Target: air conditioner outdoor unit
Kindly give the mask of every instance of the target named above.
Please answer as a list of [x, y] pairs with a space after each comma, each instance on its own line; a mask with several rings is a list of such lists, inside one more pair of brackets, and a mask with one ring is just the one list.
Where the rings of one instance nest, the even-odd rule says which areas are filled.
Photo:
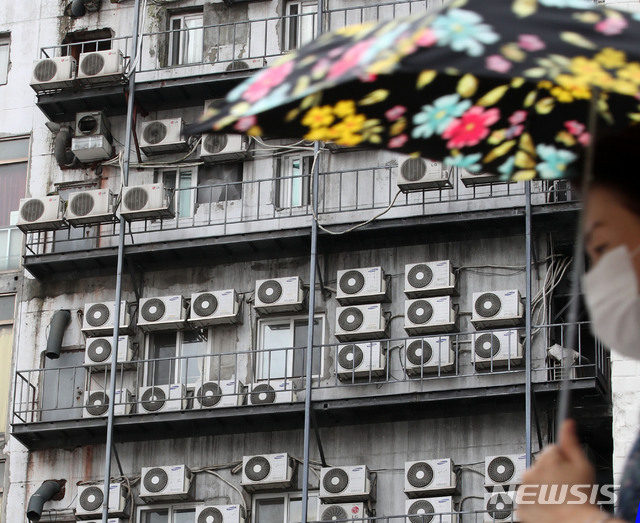
[[498, 491], [494, 492], [486, 492], [484, 496], [484, 500], [486, 512], [484, 519], [484, 523], [506, 523], [519, 522], [520, 520], [517, 516], [515, 500], [511, 496], [509, 492]]
[[122, 52], [119, 50], [105, 50], [80, 54], [79, 61], [77, 79], [80, 83], [86, 83], [90, 84], [99, 83], [109, 83], [115, 81], [124, 79], [124, 61]]
[[[84, 309], [82, 331], [88, 336], [100, 336], [112, 333], [114, 328], [115, 306], [115, 301], [108, 302], [86, 303]], [[123, 334], [130, 333], [130, 323], [129, 306], [126, 301], [121, 301], [119, 314], [120, 318], [119, 332]]]
[[408, 516], [409, 523], [457, 523], [458, 519], [458, 515], [453, 513], [454, 511], [453, 501], [451, 496], [444, 496], [442, 497], [432, 497], [416, 499], [408, 499], [405, 503], [405, 511]]
[[241, 308], [237, 293], [233, 288], [228, 290], [210, 291], [195, 293], [191, 294], [191, 304], [189, 321], [191, 325], [198, 327], [219, 324], [237, 324], [241, 322]]
[[194, 393], [194, 408], [199, 409], [221, 408], [238, 406], [243, 404], [244, 398], [243, 390], [244, 386], [241, 382], [233, 380], [209, 381], [200, 381], [196, 382]]
[[26, 198], [20, 200], [18, 221], [16, 225], [23, 232], [43, 230], [57, 230], [64, 226], [63, 214], [64, 208], [64, 203], [58, 194], [44, 197]]
[[371, 304], [367, 305], [357, 305], [341, 307], [336, 307], [336, 316], [335, 337], [340, 341], [350, 341], [385, 338], [387, 334], [387, 321], [383, 314], [382, 306], [379, 304]]
[[121, 195], [120, 215], [129, 221], [153, 218], [173, 217], [172, 195], [169, 192], [162, 184], [147, 184], [143, 185], [123, 187]]
[[485, 479], [484, 484], [486, 488], [491, 489], [498, 486], [506, 487], [507, 486], [519, 486], [522, 482], [522, 475], [526, 469], [526, 454], [521, 455], [516, 454], [512, 455], [502, 455], [485, 457]]
[[492, 174], [482, 173], [474, 174], [464, 169], [460, 169], [460, 178], [463, 184], [467, 187], [473, 187], [477, 185], [486, 185], [494, 183], [512, 183], [507, 180], [501, 180], [500, 176]]
[[50, 89], [56, 89], [70, 86], [75, 74], [77, 65], [75, 58], [68, 56], [41, 59], [33, 62], [32, 76], [30, 84], [33, 89], [38, 92]]
[[407, 496], [412, 498], [437, 494], [454, 494], [457, 489], [456, 475], [454, 471], [454, 465], [451, 459], [447, 458], [443, 459], [437, 459], [405, 462], [405, 486], [404, 491]]
[[255, 292], [255, 300], [254, 307], [257, 312], [262, 313], [266, 313], [290, 311], [297, 311], [303, 308], [304, 295], [302, 287], [302, 281], [298, 276], [292, 277], [278, 278], [256, 281]]
[[200, 159], [206, 162], [213, 162], [219, 160], [240, 160], [246, 157], [247, 147], [247, 141], [245, 137], [241, 135], [227, 134], [221, 134], [207, 133], [202, 136]]
[[405, 368], [407, 375], [412, 376], [419, 376], [450, 372], [454, 370], [455, 364], [455, 355], [451, 343], [450, 337], [446, 336], [432, 336], [417, 339], [407, 340], [405, 344], [406, 357]]
[[234, 60], [226, 65], [225, 70], [226, 72], [235, 71], [250, 70], [264, 67], [266, 64], [265, 58], [247, 58], [240, 60]]
[[147, 331], [186, 327], [186, 312], [184, 298], [180, 295], [169, 296], [145, 298], [140, 299], [138, 325], [142, 330]]
[[521, 296], [519, 290], [506, 290], [504, 291], [499, 291], [477, 292], [473, 293], [473, 308], [471, 322], [477, 328], [505, 327], [519, 325], [523, 322], [523, 308]]
[[[119, 518], [108, 518], [106, 523], [128, 523], [128, 520], [123, 519]], [[83, 523], [102, 523], [101, 519], [97, 520], [88, 520]]]
[[410, 298], [417, 298], [421, 297], [449, 295], [455, 294], [456, 286], [456, 279], [450, 260], [437, 261], [408, 264], [405, 267], [405, 286], [404, 291], [406, 296]]
[[113, 155], [112, 138], [109, 121], [102, 111], [95, 111], [93, 112], [82, 112], [76, 114], [75, 135], [72, 139], [72, 144], [71, 148], [76, 157], [83, 162], [89, 162], [107, 159]]
[[500, 367], [513, 367], [521, 364], [523, 357], [523, 346], [520, 340], [520, 333], [516, 330], [503, 331], [473, 333], [472, 340], [474, 355], [474, 361], [476, 369], [488, 369]]
[[200, 506], [196, 507], [195, 516], [195, 523], [244, 523], [246, 518], [245, 509], [240, 505], [216, 505], [214, 506]]
[[165, 119], [143, 122], [141, 127], [140, 148], [147, 156], [155, 154], [183, 151], [188, 150], [188, 142], [182, 137], [183, 122], [181, 118], [173, 118], [171, 119]]
[[363, 342], [337, 346], [337, 358], [336, 371], [339, 379], [348, 381], [354, 378], [363, 378], [376, 377], [384, 374], [386, 366], [386, 355], [379, 342]]
[[140, 387], [138, 391], [139, 413], [154, 413], [183, 410], [187, 407], [186, 387], [182, 384], [172, 384], [170, 385], [162, 385], [146, 386]]
[[[91, 367], [111, 365], [113, 355], [112, 344], [113, 340], [112, 337], [98, 337], [87, 339], [86, 343], [84, 365]], [[118, 337], [117, 356], [117, 364], [123, 364], [131, 361], [132, 353], [130, 339], [127, 335]]]
[[324, 522], [329, 522], [338, 520], [361, 519], [366, 517], [364, 506], [364, 503], [360, 502], [353, 502], [349, 503], [318, 504], [317, 515], [317, 521]]
[[289, 380], [268, 380], [270, 381], [250, 384], [248, 392], [248, 405], [260, 405], [282, 403], [291, 403], [297, 401], [297, 394], [293, 387], [293, 382]]
[[[109, 408], [109, 395], [108, 391], [102, 390], [85, 391], [84, 402], [83, 417], [99, 417], [106, 416]], [[114, 415], [126, 415], [130, 413], [132, 408], [133, 402], [131, 392], [127, 389], [117, 389], [115, 394]]]
[[108, 189], [99, 189], [93, 190], [70, 193], [65, 217], [67, 221], [75, 227], [80, 225], [114, 221], [115, 217], [114, 200], [112, 192]]
[[321, 468], [320, 477], [320, 487], [318, 498], [324, 502], [365, 501], [376, 497], [373, 492], [369, 470], [365, 465], [356, 465], [354, 466], [328, 467]]
[[[82, 485], [78, 486], [77, 499], [75, 512], [77, 518], [81, 519], [94, 518], [101, 518], [102, 514], [102, 507], [104, 500], [104, 494], [103, 485]], [[109, 490], [108, 516], [115, 517], [128, 517], [129, 506], [127, 502], [128, 498], [128, 493], [124, 484], [120, 483], [110, 483]]]
[[250, 492], [258, 490], [277, 489], [285, 489], [291, 487], [293, 475], [293, 462], [287, 453], [281, 453], [277, 454], [272, 454], [248, 456], [243, 456], [241, 487]]
[[450, 296], [440, 296], [442, 297], [422, 298], [411, 300], [405, 300], [405, 322], [404, 327], [407, 333], [411, 335], [418, 335], [432, 333], [442, 333], [456, 331], [456, 313], [453, 308]]
[[367, 268], [341, 270], [337, 272], [337, 279], [338, 285], [336, 298], [341, 305], [361, 303], [372, 303], [376, 302], [389, 301], [390, 295], [390, 287], [382, 267], [369, 267]]
[[143, 467], [141, 473], [140, 492], [139, 496], [147, 502], [162, 501], [174, 501], [191, 499], [192, 472], [185, 464], [170, 466]]
[[442, 163], [421, 158], [406, 158], [400, 165], [397, 181], [398, 188], [404, 192], [423, 190], [429, 190], [445, 188], [452, 188], [452, 184], [450, 178], [450, 171], [444, 169]]

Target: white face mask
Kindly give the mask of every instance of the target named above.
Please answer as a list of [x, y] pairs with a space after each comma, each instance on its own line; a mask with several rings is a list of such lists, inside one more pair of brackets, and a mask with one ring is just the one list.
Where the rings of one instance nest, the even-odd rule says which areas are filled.
[[640, 360], [640, 295], [638, 291], [638, 280], [632, 262], [640, 247], [630, 253], [626, 245], [621, 245], [604, 254], [597, 264], [583, 276], [582, 285], [587, 307], [592, 321], [591, 329], [593, 334], [603, 341], [605, 345], [619, 353], [633, 359]]

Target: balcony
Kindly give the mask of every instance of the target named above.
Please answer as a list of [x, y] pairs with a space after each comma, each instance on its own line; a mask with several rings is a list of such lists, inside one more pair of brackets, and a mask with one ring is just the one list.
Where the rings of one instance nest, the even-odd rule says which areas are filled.
[[[348, 344], [319, 345], [313, 348], [313, 405], [319, 427], [368, 422], [384, 422], [450, 415], [458, 408], [468, 409], [471, 405], [479, 412], [495, 409], [497, 400], [505, 411], [522, 411], [525, 391], [524, 357], [528, 348], [518, 343], [494, 351], [494, 340], [482, 350], [478, 349], [477, 333], [466, 332], [440, 336], [442, 340], [426, 365], [427, 351], [421, 338], [395, 338], [373, 343], [356, 342], [360, 349]], [[301, 428], [304, 415], [306, 348], [285, 348], [259, 351], [254, 350], [151, 359], [132, 359], [118, 365], [115, 389], [124, 390], [115, 406], [115, 441], [125, 441], [170, 438], [187, 430], [192, 436]], [[18, 371], [15, 377], [11, 434], [30, 448], [64, 447], [104, 442], [106, 423], [103, 395], [109, 386], [110, 372], [104, 365], [92, 364]], [[571, 359], [570, 377], [575, 405], [607, 405], [609, 394], [609, 357], [602, 345], [588, 336], [588, 324], [579, 324], [578, 351], [557, 353], [565, 342], [567, 324], [554, 324], [533, 329], [532, 382], [538, 406], [543, 409], [553, 405], [561, 376], [557, 360], [563, 356]], [[168, 401], [149, 406], [148, 387], [164, 387]], [[201, 382], [215, 382], [221, 389], [208, 395], [198, 390]], [[270, 385], [275, 391], [261, 394], [258, 385]], [[97, 409], [91, 412], [92, 398], [97, 393]], [[497, 336], [510, 331], [496, 330], [490, 332]], [[170, 383], [175, 383], [174, 392], [167, 392]], [[409, 346], [417, 340], [421, 350]], [[364, 360], [359, 367], [348, 363]]]

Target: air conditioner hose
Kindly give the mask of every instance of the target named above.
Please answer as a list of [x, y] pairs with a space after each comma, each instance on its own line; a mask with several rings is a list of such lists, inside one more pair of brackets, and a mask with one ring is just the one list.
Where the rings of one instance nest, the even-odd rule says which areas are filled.
[[69, 310], [62, 309], [55, 312], [50, 323], [50, 328], [45, 355], [47, 358], [54, 359], [59, 358], [64, 333], [71, 319], [71, 314]]
[[54, 480], [47, 480], [39, 487], [29, 500], [27, 508], [27, 517], [29, 521], [39, 521], [41, 517], [44, 504], [61, 491], [61, 486], [59, 482]]
[[71, 15], [74, 17], [83, 17], [86, 13], [86, 9], [85, 5], [94, 0], [73, 0], [71, 6]]
[[80, 163], [78, 159], [71, 150], [72, 129], [68, 126], [62, 126], [55, 137], [54, 146], [54, 152], [57, 163], [60, 167], [73, 168], [78, 167]]

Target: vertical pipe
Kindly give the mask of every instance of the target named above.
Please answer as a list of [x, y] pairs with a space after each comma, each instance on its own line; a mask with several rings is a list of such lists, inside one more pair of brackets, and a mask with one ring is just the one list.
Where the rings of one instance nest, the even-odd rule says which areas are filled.
[[[104, 493], [102, 511], [102, 523], [108, 523], [109, 493], [113, 436], [114, 412], [117, 366], [117, 351], [119, 334], [120, 314], [122, 290], [122, 280], [124, 253], [125, 229], [125, 219], [120, 216], [120, 223], [117, 262], [116, 284], [114, 318], [114, 330], [112, 344], [112, 359], [110, 369], [110, 386], [108, 410], [103, 491]], [[124, 187], [128, 185], [132, 126], [134, 115], [135, 74], [135, 66], [138, 47], [138, 31], [140, 4], [140, 0], [135, 0], [134, 8], [131, 62], [134, 66], [130, 72], [128, 89], [126, 129], [124, 148], [124, 162], [122, 175]]]
[[532, 382], [531, 378], [532, 356], [532, 253], [531, 208], [531, 181], [525, 182], [525, 195], [526, 199], [525, 208], [526, 265], [526, 281], [525, 314], [526, 318], [525, 369], [525, 421], [526, 443], [526, 466], [530, 468], [532, 459], [532, 446], [531, 442], [532, 422]]

